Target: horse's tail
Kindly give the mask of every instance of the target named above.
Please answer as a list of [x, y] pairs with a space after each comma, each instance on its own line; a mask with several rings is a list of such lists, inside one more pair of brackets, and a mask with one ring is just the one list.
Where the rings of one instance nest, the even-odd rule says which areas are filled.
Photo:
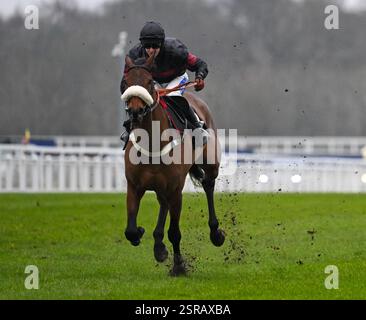
[[202, 187], [202, 182], [204, 178], [205, 174], [203, 169], [198, 166], [199, 165], [194, 164], [189, 171], [189, 174], [193, 184], [196, 187]]

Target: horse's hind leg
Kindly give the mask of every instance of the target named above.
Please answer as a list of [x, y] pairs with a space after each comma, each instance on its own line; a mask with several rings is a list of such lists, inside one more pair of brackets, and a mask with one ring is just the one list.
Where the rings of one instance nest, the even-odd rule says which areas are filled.
[[216, 216], [214, 202], [214, 196], [215, 180], [218, 174], [218, 166], [214, 165], [207, 165], [203, 167], [205, 172], [205, 176], [202, 181], [202, 185], [206, 194], [207, 202], [208, 202], [209, 216], [210, 238], [212, 243], [216, 246], [222, 246], [225, 240], [225, 234], [223, 230], [219, 229], [219, 224], [218, 220]]
[[168, 204], [165, 198], [159, 197], [159, 195], [158, 194], [158, 199], [160, 204], [160, 208], [158, 220], [157, 225], [153, 233], [154, 238], [155, 242], [154, 247], [154, 254], [155, 258], [158, 262], [162, 262], [165, 261], [168, 256], [168, 252], [164, 243], [163, 244], [164, 233], [164, 229], [166, 221], [166, 219], [168, 211]]
[[173, 267], [171, 271], [171, 276], [177, 276], [185, 274], [186, 270], [184, 262], [181, 255], [180, 248], [181, 233], [179, 227], [179, 223], [182, 205], [182, 194], [180, 190], [169, 200], [170, 212], [170, 224], [168, 232], [168, 237], [173, 246], [174, 254], [174, 262]]
[[133, 246], [138, 246], [143, 235], [145, 231], [142, 227], [137, 227], [137, 216], [141, 199], [144, 193], [145, 192], [138, 192], [132, 184], [128, 182], [127, 189], [127, 227], [125, 233], [126, 238], [130, 241]]

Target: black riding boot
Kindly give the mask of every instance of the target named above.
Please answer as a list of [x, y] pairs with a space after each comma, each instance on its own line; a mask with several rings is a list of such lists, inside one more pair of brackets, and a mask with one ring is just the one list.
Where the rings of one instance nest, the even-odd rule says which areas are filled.
[[193, 109], [185, 98], [181, 96], [168, 96], [167, 98], [174, 103], [177, 107], [178, 108], [183, 112], [186, 118], [190, 125], [190, 128], [196, 132], [198, 132], [199, 136], [201, 136], [202, 144], [202, 145], [206, 145], [209, 135], [209, 134], [203, 127], [204, 123], [198, 120], [195, 114]]
[[125, 129], [125, 131], [121, 134], [120, 139], [124, 144], [123, 145], [123, 149], [124, 151], [126, 147], [129, 140], [130, 130], [131, 130], [130, 127], [131, 121], [130, 119], [126, 119], [128, 120], [124, 121], [123, 125]]

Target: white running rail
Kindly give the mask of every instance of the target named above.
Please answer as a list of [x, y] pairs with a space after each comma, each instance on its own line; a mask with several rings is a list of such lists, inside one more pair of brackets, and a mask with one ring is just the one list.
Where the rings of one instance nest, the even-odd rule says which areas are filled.
[[[13, 145], [0, 145], [0, 192], [126, 192], [126, 180], [124, 174], [124, 167], [123, 150], [116, 148], [84, 147], [48, 147]], [[220, 175], [217, 181], [216, 190], [220, 192], [350, 192], [366, 192], [366, 160], [360, 159], [301, 157], [285, 157], [277, 155], [266, 155], [238, 154], [237, 157], [230, 155], [225, 158], [232, 165], [237, 165], [236, 171], [230, 175]], [[203, 191], [199, 189], [196, 190], [188, 177], [184, 191]]]
[[[238, 136], [237, 140], [238, 146], [238, 150], [256, 153], [284, 154], [311, 155], [316, 154], [337, 156], [360, 156], [362, 148], [366, 147], [366, 137], [313, 137], [301, 136], [297, 137], [289, 136]], [[36, 136], [31, 139], [42, 141], [52, 141], [58, 147], [91, 147], [118, 148], [122, 146], [118, 136]], [[10, 143], [21, 143], [22, 136], [0, 136], [0, 141], [13, 141]]]

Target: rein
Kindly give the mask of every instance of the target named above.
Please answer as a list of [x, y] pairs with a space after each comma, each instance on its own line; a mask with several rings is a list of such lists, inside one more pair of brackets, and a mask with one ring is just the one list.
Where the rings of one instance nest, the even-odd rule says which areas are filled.
[[158, 89], [156, 90], [158, 94], [158, 98], [160, 96], [166, 96], [168, 94], [184, 87], [187, 88], [192, 87], [196, 85], [196, 82], [190, 82], [184, 83], [176, 86], [170, 89], [164, 89], [166, 88]]
[[[184, 87], [187, 88], [192, 87], [196, 85], [196, 82], [190, 82], [192, 81], [185, 83], [181, 84], [169, 89], [162, 88], [160, 89], [156, 89], [157, 97], [155, 102], [151, 105], [146, 105], [143, 111], [143, 116], [144, 116], [151, 112], [159, 105], [160, 101], [160, 97], [165, 96], [172, 92], [176, 91]], [[127, 107], [126, 109], [127, 113], [129, 109]]]

